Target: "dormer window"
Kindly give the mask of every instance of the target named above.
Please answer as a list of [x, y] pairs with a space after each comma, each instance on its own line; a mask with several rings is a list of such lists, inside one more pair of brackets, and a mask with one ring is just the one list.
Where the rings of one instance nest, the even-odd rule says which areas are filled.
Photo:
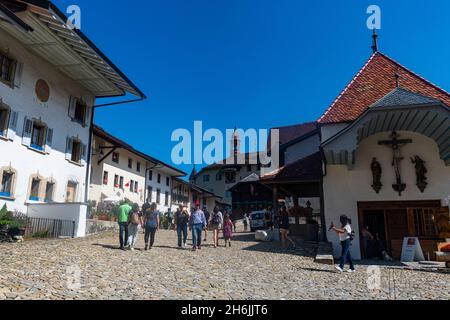
[[88, 108], [86, 103], [81, 99], [73, 97], [70, 98], [69, 112], [69, 116], [72, 120], [73, 121], [78, 123], [84, 126], [87, 125], [88, 112]]

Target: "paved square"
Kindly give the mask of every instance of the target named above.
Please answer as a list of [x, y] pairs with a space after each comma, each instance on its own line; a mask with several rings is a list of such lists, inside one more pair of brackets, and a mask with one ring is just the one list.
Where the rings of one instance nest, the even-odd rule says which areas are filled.
[[[377, 270], [367, 273], [367, 265], [359, 265], [356, 274], [339, 274], [334, 272], [333, 267], [313, 263], [313, 248], [306, 248], [283, 252], [276, 243], [257, 243], [250, 234], [238, 233], [232, 247], [215, 249], [208, 245], [198, 252], [176, 249], [176, 233], [172, 231], [158, 231], [155, 249], [147, 252], [139, 250], [134, 252], [117, 250], [118, 234], [108, 233], [83, 239], [30, 241], [20, 244], [0, 244], [0, 299], [286, 299], [450, 299], [450, 273], [414, 271], [394, 266], [382, 266], [378, 277]], [[139, 234], [138, 248], [143, 248], [143, 235]], [[381, 290], [368, 290], [378, 286]]]

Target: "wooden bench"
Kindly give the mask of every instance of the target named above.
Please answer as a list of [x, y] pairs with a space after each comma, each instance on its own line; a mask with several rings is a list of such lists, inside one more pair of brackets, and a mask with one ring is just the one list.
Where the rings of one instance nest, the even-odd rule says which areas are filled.
[[450, 246], [450, 242], [445, 242], [447, 243], [439, 243], [438, 246], [438, 251], [436, 251], [436, 261], [441, 262], [445, 262], [447, 268], [450, 268], [450, 252], [445, 252], [443, 251], [444, 247]]

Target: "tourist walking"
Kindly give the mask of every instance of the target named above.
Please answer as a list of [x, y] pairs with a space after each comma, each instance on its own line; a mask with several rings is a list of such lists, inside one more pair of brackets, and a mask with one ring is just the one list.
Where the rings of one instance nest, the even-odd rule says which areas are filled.
[[127, 244], [129, 249], [132, 251], [134, 251], [138, 236], [138, 233], [141, 227], [142, 223], [142, 217], [140, 212], [139, 211], [139, 206], [138, 204], [134, 204], [132, 210], [132, 212], [129, 216], [128, 231], [128, 240]]
[[286, 248], [286, 242], [289, 241], [295, 249], [295, 242], [289, 237], [290, 229], [289, 231], [290, 227], [289, 215], [287, 211], [286, 206], [282, 206], [280, 210], [280, 231], [282, 246], [284, 248]]
[[145, 237], [145, 251], [146, 251], [152, 248], [154, 244], [155, 240], [156, 233], [158, 229], [160, 224], [160, 220], [159, 213], [156, 209], [157, 207], [156, 203], [152, 203], [150, 209], [146, 211], [145, 215], [144, 215]]
[[214, 248], [217, 248], [219, 245], [219, 233], [222, 227], [223, 223], [223, 216], [218, 207], [215, 207], [212, 214], [211, 221], [210, 225], [213, 232], [213, 236]]
[[210, 214], [206, 206], [205, 207], [204, 205], [203, 210], [205, 217], [206, 223], [206, 227], [204, 231], [205, 234], [204, 239], [203, 241], [206, 242], [207, 240], [208, 228], [209, 224]]
[[354, 235], [352, 231], [351, 225], [351, 221], [345, 214], [340, 217], [341, 228], [336, 228], [332, 222], [330, 230], [334, 231], [338, 234], [342, 249], [340, 263], [336, 268], [340, 273], [344, 272], [344, 267], [347, 260], [350, 266], [348, 272], [352, 273], [356, 271], [355, 270], [354, 264], [351, 256], [350, 249], [353, 239]]
[[132, 210], [132, 207], [126, 202], [123, 203], [123, 204], [119, 206], [118, 213], [119, 235], [120, 248], [121, 250], [125, 250], [125, 246], [128, 239], [128, 227], [129, 215]]
[[188, 223], [189, 223], [189, 214], [186, 208], [185, 208], [181, 206], [177, 210], [176, 214], [175, 215], [175, 221], [174, 221], [178, 239], [178, 247], [181, 248], [186, 248]]
[[204, 213], [200, 208], [200, 203], [198, 202], [197, 201], [195, 210], [191, 215], [189, 222], [189, 228], [192, 232], [193, 250], [194, 252], [198, 249], [200, 250], [201, 248], [202, 232], [205, 227], [206, 229], [206, 221]]
[[231, 247], [231, 241], [233, 234], [233, 223], [229, 215], [225, 215], [223, 226], [223, 234], [225, 242], [225, 246], [226, 248], [228, 244], [229, 247]]

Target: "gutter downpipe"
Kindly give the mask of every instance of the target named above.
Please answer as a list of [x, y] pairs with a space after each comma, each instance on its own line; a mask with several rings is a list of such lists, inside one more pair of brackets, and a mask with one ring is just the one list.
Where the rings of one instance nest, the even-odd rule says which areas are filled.
[[92, 169], [91, 159], [92, 151], [93, 131], [95, 111], [96, 108], [116, 105], [129, 103], [138, 102], [145, 100], [145, 95], [142, 98], [118, 102], [95, 105], [92, 108], [90, 123], [89, 134], [87, 161], [87, 167], [85, 181], [85, 203], [87, 204], [89, 200], [89, 196], [90, 180]]

